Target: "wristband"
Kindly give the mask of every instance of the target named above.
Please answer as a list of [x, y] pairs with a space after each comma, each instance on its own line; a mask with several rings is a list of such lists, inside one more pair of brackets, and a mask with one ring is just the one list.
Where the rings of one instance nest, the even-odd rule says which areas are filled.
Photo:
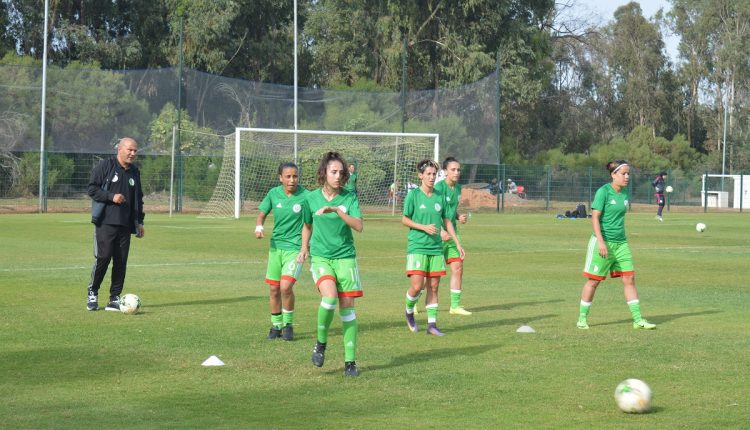
[[263, 233], [264, 229], [265, 228], [261, 225], [256, 225], [255, 229], [255, 233]]

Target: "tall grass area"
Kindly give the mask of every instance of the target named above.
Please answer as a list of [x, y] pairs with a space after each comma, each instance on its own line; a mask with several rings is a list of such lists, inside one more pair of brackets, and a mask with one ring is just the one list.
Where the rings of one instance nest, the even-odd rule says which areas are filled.
[[[512, 215], [476, 214], [460, 231], [466, 250], [463, 303], [473, 316], [448, 315], [448, 277], [442, 280], [438, 324], [447, 336], [440, 338], [425, 336], [425, 309], [420, 302], [420, 333], [409, 333], [404, 320], [406, 230], [398, 217], [366, 216], [364, 232], [355, 236], [365, 294], [355, 305], [360, 328], [358, 356], [361, 377], [344, 379], [341, 321], [335, 316], [324, 368], [310, 364], [319, 298], [306, 268], [296, 288], [296, 339], [291, 342], [265, 340], [270, 324], [265, 272], [268, 241], [253, 238], [254, 215], [237, 220], [209, 220], [186, 216], [148, 215], [145, 239], [133, 239], [125, 291], [140, 295], [144, 306], [138, 315], [85, 311], [86, 288], [92, 263], [93, 227], [85, 214], [2, 215], [0, 235], [0, 428], [17, 429], [152, 428], [156, 429], [215, 428], [410, 428], [593, 428], [747, 428], [750, 411], [750, 328], [747, 271], [750, 254], [750, 219], [747, 214], [666, 214], [662, 224], [649, 213], [633, 213], [626, 220], [644, 316], [659, 326], [653, 331], [633, 331], [619, 280], [606, 280], [600, 286], [590, 316], [590, 331], [576, 329], [585, 248], [591, 229], [589, 220], [557, 220], [549, 214]], [[655, 392], [651, 414], [625, 415], [614, 404], [613, 393], [618, 382], [631, 377], [647, 381]], [[227, 366], [203, 367], [201, 362], [216, 354]], [[109, 286], [109, 273], [99, 295], [103, 306]], [[535, 328], [536, 333], [516, 333], [523, 323]], [[707, 231], [699, 234], [693, 227], [698, 221], [707, 223]]]

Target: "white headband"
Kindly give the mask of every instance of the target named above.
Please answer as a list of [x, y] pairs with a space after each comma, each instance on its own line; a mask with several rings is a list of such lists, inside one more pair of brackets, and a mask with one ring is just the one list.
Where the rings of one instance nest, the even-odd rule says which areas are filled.
[[628, 166], [628, 164], [627, 163], [623, 163], [613, 170], [612, 174], [616, 173], [618, 170], [624, 166]]

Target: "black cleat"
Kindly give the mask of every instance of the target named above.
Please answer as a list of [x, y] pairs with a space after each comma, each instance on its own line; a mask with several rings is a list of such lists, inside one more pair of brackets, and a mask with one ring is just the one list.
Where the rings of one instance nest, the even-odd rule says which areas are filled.
[[105, 308], [105, 311], [120, 311], [120, 297], [118, 296], [111, 296], [109, 302]]
[[274, 326], [272, 326], [267, 337], [268, 340], [273, 340], [281, 337], [282, 334], [280, 329], [279, 329]]
[[281, 332], [281, 336], [284, 341], [292, 341], [294, 337], [293, 328], [292, 324], [287, 324], [282, 328]]
[[98, 296], [97, 292], [94, 292], [92, 288], [88, 287], [87, 309], [89, 311], [94, 311], [98, 310]]
[[344, 376], [351, 377], [355, 377], [359, 376], [359, 372], [355, 362], [353, 361], [349, 361], [351, 362], [345, 362]]
[[316, 341], [313, 351], [311, 359], [313, 364], [317, 367], [322, 367], [324, 363], [325, 358], [325, 354], [326, 344]]

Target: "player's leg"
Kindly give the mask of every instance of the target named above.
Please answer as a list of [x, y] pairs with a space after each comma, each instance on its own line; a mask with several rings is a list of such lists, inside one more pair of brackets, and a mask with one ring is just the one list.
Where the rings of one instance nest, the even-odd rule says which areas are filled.
[[117, 229], [115, 243], [113, 247], [111, 281], [109, 302], [105, 308], [108, 311], [120, 311], [119, 299], [124, 287], [130, 243], [131, 235], [129, 228], [125, 226], [115, 226]]
[[272, 340], [281, 337], [281, 331], [283, 324], [281, 296], [281, 273], [282, 263], [279, 250], [272, 248], [269, 251], [267, 269], [265, 277], [265, 283], [269, 285], [269, 304], [271, 323], [272, 324], [267, 339]]
[[577, 324], [577, 327], [581, 329], [587, 329], [589, 328], [587, 320], [588, 316], [593, 300], [595, 293], [600, 281], [595, 279], [588, 279], [582, 288], [581, 297], [579, 308], [579, 316]]
[[405, 305], [405, 316], [408, 328], [413, 332], [418, 332], [418, 327], [415, 320], [416, 310], [416, 306], [421, 295], [425, 287], [425, 283], [426, 273], [424, 269], [427, 263], [426, 256], [422, 254], [407, 254], [406, 274], [409, 279], [409, 287], [406, 294]]
[[316, 343], [313, 350], [312, 357], [312, 361], [315, 366], [320, 367], [324, 364], [327, 341], [330, 326], [332, 322], [338, 302], [338, 296], [335, 273], [330, 264], [331, 260], [318, 257], [312, 257], [311, 262], [311, 271], [315, 284], [319, 291], [321, 296], [321, 301], [318, 308], [317, 321], [317, 330]]
[[281, 273], [280, 292], [282, 320], [282, 338], [287, 341], [293, 340], [293, 327], [294, 319], [295, 297], [293, 288], [301, 272], [302, 264], [297, 262], [297, 257], [298, 253], [295, 251], [284, 251], [283, 263], [283, 268]]
[[439, 289], [440, 278], [446, 275], [444, 255], [437, 255], [428, 257], [429, 264], [427, 266], [428, 273], [427, 278], [426, 312], [428, 317], [427, 335], [443, 336], [444, 334], [437, 327], [437, 321], [439, 301], [439, 297], [438, 293]]
[[115, 226], [106, 225], [96, 226], [94, 232], [94, 253], [95, 261], [92, 267], [90, 280], [87, 293], [87, 310], [94, 311], [98, 309], [98, 292], [105, 276], [112, 257], [114, 242], [114, 232]]
[[658, 208], [656, 217], [659, 221], [663, 221], [662, 214], [665, 205], [665, 201], [664, 194], [658, 193], [656, 196]]
[[451, 302], [449, 314], [460, 315], [471, 315], [471, 312], [465, 310], [461, 304], [463, 265], [463, 261], [453, 239], [443, 242], [443, 252], [446, 263], [451, 268], [450, 285], [450, 294]]
[[589, 329], [588, 317], [597, 287], [601, 281], [605, 279], [612, 264], [611, 253], [609, 250], [607, 259], [599, 255], [597, 241], [596, 237], [592, 235], [588, 244], [585, 263], [584, 265], [583, 274], [587, 279], [582, 288], [577, 327], [581, 329]]
[[360, 281], [356, 259], [341, 259], [335, 261], [335, 268], [338, 281], [337, 283], [340, 307], [340, 316], [342, 323], [342, 329], [344, 345], [344, 372], [345, 376], [355, 377], [360, 374], [356, 365], [356, 355], [358, 335], [358, 323], [354, 306], [355, 298], [363, 296], [363, 290]]

